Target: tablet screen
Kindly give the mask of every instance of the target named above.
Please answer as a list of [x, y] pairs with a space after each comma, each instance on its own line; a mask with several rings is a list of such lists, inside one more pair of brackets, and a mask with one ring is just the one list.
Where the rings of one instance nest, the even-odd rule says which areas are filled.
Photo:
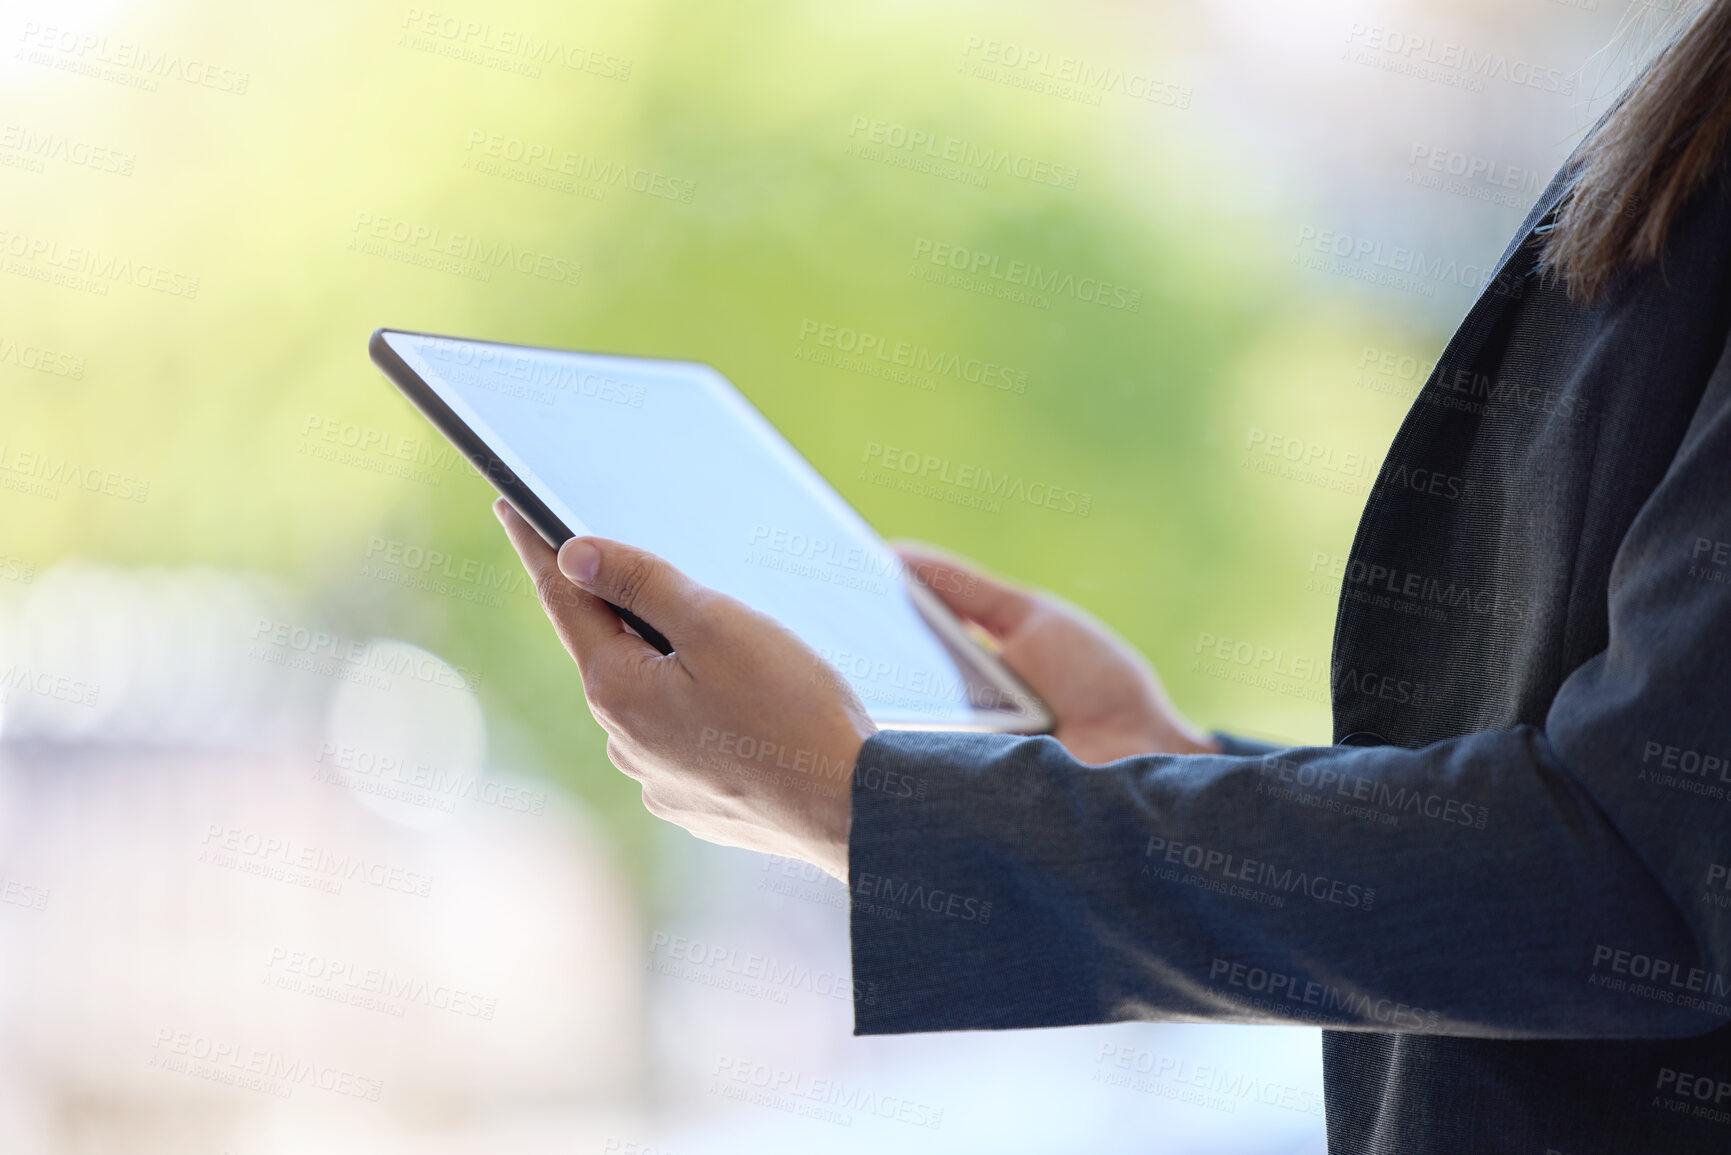
[[1000, 681], [925, 590], [912, 590], [896, 557], [858, 515], [718, 372], [706, 365], [531, 348], [385, 331], [387, 344], [572, 532], [615, 539], [657, 553], [696, 580], [771, 615], [803, 638], [851, 682], [879, 726], [1000, 729], [1027, 699], [1020, 687]]

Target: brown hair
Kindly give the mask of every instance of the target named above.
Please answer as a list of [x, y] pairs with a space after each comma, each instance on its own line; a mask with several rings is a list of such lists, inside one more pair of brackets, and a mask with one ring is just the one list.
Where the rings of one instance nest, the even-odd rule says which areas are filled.
[[1561, 275], [1572, 300], [1589, 305], [1620, 275], [1658, 257], [1671, 226], [1685, 202], [1710, 176], [1731, 125], [1731, 0], [1703, 0], [1643, 68], [1579, 150], [1579, 166], [1546, 241], [1542, 260], [1546, 269]]

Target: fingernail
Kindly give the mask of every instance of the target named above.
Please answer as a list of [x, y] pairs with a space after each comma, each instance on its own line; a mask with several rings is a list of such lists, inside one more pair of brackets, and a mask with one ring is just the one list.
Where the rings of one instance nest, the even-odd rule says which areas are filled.
[[571, 539], [560, 549], [557, 560], [561, 572], [570, 580], [580, 585], [588, 585], [593, 582], [600, 564], [600, 552], [593, 544], [581, 539]]
[[497, 519], [503, 524], [504, 522], [504, 511], [506, 507], [505, 499], [501, 497], [495, 500], [491, 507], [492, 511]]

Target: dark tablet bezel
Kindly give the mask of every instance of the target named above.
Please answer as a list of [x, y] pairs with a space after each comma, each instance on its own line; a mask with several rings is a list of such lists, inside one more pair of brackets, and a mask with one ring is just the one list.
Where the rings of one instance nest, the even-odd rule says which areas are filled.
[[[384, 338], [387, 333], [441, 340], [453, 340], [443, 335], [382, 327], [373, 331], [368, 346], [370, 357], [381, 371], [438, 430], [555, 550], [575, 535], [487, 445], [401, 357]], [[624, 621], [663, 655], [673, 651], [665, 636], [631, 612], [607, 602]], [[489, 341], [485, 344], [505, 344]]]
[[[375, 329], [369, 340], [369, 354], [377, 367], [554, 549], [576, 535], [397, 353], [385, 338], [387, 334], [546, 352], [546, 347], [385, 327]], [[986, 710], [972, 702], [976, 717], [1024, 723], [1018, 726], [882, 723], [888, 728], [1027, 734], [1050, 733], [1056, 722], [1048, 706], [995, 656], [970, 638], [950, 610], [915, 578], [909, 577], [908, 586], [917, 606], [945, 645], [962, 647], [988, 667], [994, 693], [1017, 702], [1018, 711]], [[630, 612], [607, 602], [628, 625], [665, 655], [673, 651], [663, 634]], [[593, 355], [631, 357], [636, 355], [589, 352]]]

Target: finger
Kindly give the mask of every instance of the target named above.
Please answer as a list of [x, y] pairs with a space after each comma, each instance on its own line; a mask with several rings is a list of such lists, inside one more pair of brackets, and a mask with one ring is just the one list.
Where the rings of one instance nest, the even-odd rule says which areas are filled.
[[658, 654], [649, 644], [627, 630], [622, 620], [603, 601], [572, 584], [558, 568], [556, 551], [501, 497], [492, 506], [529, 574], [539, 600], [562, 643], [576, 661], [586, 686], [597, 680], [603, 665]]
[[676, 651], [698, 624], [703, 606], [710, 600], [712, 591], [696, 582], [655, 554], [605, 538], [579, 537], [566, 542], [558, 552], [558, 568], [570, 580], [596, 596], [636, 615], [662, 634]]
[[625, 750], [624, 743], [610, 734], [605, 749], [609, 761], [625, 776], [642, 783], [643, 773]]
[[1001, 640], [1019, 628], [1036, 606], [1036, 599], [1032, 594], [989, 577], [964, 562], [946, 555], [924, 543], [899, 541], [891, 545], [906, 568], [956, 614], [979, 625], [995, 638]]

